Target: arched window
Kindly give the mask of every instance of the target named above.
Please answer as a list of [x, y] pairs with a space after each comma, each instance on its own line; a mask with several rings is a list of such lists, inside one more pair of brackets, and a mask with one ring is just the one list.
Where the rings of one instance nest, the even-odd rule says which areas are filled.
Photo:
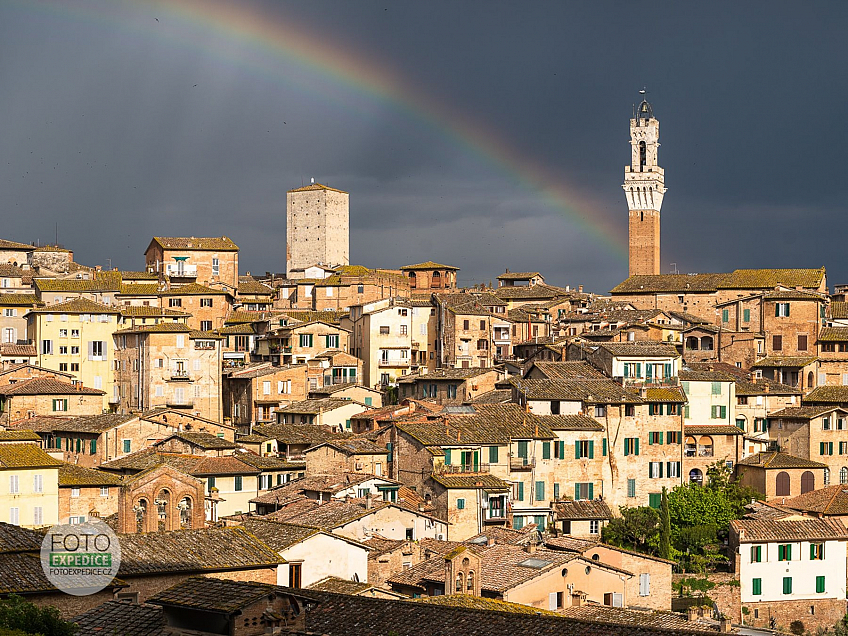
[[701, 338], [701, 350], [712, 351], [714, 347], [714, 342], [713, 337], [709, 336], [705, 336]]
[[473, 594], [474, 588], [474, 570], [468, 572], [466, 586], [468, 593]]
[[644, 168], [646, 164], [647, 154], [645, 141], [639, 141], [640, 167], [640, 172], [644, 171]]
[[814, 475], [812, 471], [805, 471], [801, 477], [801, 494], [815, 490], [815, 479]]
[[699, 338], [692, 336], [686, 338], [686, 350], [699, 350]]
[[713, 442], [712, 437], [704, 435], [699, 438], [698, 443], [698, 457], [711, 457], [714, 455]]
[[691, 436], [686, 436], [684, 443], [684, 452], [686, 457], [695, 457], [697, 454], [697, 443], [695, 437]]
[[437, 271], [433, 271], [431, 279], [431, 288], [439, 288], [442, 286], [441, 281], [441, 274]]
[[415, 289], [416, 287], [416, 273], [412, 271], [410, 271], [408, 275], [409, 279], [410, 288]]
[[133, 509], [136, 516], [136, 533], [142, 533], [146, 531], [148, 503], [146, 499], [140, 499], [137, 504]]
[[848, 484], [848, 468], [844, 467], [842, 467], [839, 472], [840, 484], [843, 485]]
[[813, 388], [814, 379], [814, 375], [812, 371], [811, 370], [808, 374], [807, 379], [807, 388]]
[[689, 481], [697, 484], [702, 486], [703, 478], [703, 474], [701, 470], [696, 468], [691, 470], [689, 474]]
[[776, 496], [790, 496], [790, 477], [788, 473], [782, 470], [776, 477]]
[[162, 531], [169, 530], [169, 521], [171, 498], [170, 493], [167, 489], [163, 489], [158, 494], [155, 500], [157, 511], [157, 527], [158, 531]]
[[825, 468], [824, 470], [823, 479], [823, 485], [825, 486], [830, 485], [830, 472], [829, 468]]
[[456, 583], [455, 588], [457, 593], [462, 593], [463, 591], [463, 577], [462, 573], [458, 573], [456, 579]]
[[180, 529], [192, 529], [192, 500], [188, 497], [184, 497], [178, 505], [180, 516]]

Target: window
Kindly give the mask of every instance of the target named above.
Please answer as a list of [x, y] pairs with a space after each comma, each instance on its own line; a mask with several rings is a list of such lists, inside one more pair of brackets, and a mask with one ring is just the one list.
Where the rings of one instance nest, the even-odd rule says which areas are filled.
[[[299, 334], [299, 347], [310, 348], [313, 346], [313, 338], [312, 334]], [[381, 334], [383, 328], [381, 326]]]
[[587, 441], [585, 440], [575, 441], [575, 459], [585, 458], [594, 459], [594, 442], [591, 440]]
[[107, 486], [101, 486], [100, 489], [100, 496], [103, 497], [108, 497], [109, 495], [109, 487]]
[[648, 436], [649, 446], [654, 444], [663, 445], [663, 432], [649, 432]]
[[729, 310], [727, 309], [723, 309], [722, 312], [722, 322], [725, 323], [729, 322]]
[[666, 438], [666, 444], [680, 444], [680, 431], [667, 431]]
[[499, 448], [496, 446], [489, 446], [489, 464], [497, 464], [499, 459]]
[[219, 276], [220, 274], [219, 258], [212, 258], [212, 276]]
[[650, 573], [641, 573], [639, 580], [639, 596], [650, 596]]
[[752, 545], [751, 548], [751, 563], [757, 563], [762, 562], [762, 545]]
[[542, 443], [542, 459], [551, 459], [551, 446], [550, 442], [546, 441]]
[[641, 363], [624, 363], [624, 378], [642, 378]]
[[80, 488], [78, 487], [72, 487], [71, 490], [71, 497], [76, 498], [80, 497]]
[[593, 483], [589, 482], [583, 483], [575, 483], [575, 500], [590, 500], [594, 499], [593, 487]]
[[182, 307], [182, 299], [180, 298], [169, 298], [169, 307], [173, 308], [176, 307]]
[[545, 481], [535, 481], [535, 501], [545, 501]]
[[64, 412], [68, 410], [68, 399], [63, 399], [52, 399], [53, 409], [54, 412]]
[[200, 301], [200, 307], [209, 307], [209, 308], [213, 307], [213, 299], [211, 298], [201, 298]]
[[775, 303], [775, 317], [789, 317], [790, 313], [790, 303]]
[[627, 497], [631, 498], [636, 497], [636, 479], [627, 479]]
[[211, 476], [207, 478], [207, 484], [208, 490], [210, 493], [214, 487], [215, 489], [216, 485], [216, 481], [214, 476]]
[[456, 506], [458, 510], [461, 510], [465, 508], [465, 499], [463, 498], [458, 498], [456, 501]]
[[589, 530], [590, 534], [595, 535], [599, 534], [600, 530], [600, 524], [599, 520], [590, 520], [590, 528]]
[[302, 583], [301, 584], [302, 563], [289, 563], [289, 586], [293, 588], [300, 588]]
[[790, 496], [790, 478], [788, 473], [782, 470], [776, 477], [776, 496]]
[[33, 492], [36, 493], [43, 493], [43, 475], [37, 473], [34, 477]]
[[743, 322], [750, 322], [751, 318], [751, 310], [747, 308], [743, 310]]
[[70, 367], [71, 372], [78, 372], [79, 370], [79, 363], [71, 363]]
[[816, 593], [825, 593], [825, 576], [816, 576]]
[[470, 321], [468, 320], [464, 320], [463, 323], [463, 329], [464, 331], [468, 331], [470, 327]]
[[639, 438], [625, 438], [624, 443], [624, 456], [633, 455], [639, 455]]
[[594, 409], [594, 416], [597, 417], [605, 417], [606, 415], [606, 406], [604, 405], [596, 405]]
[[19, 525], [19, 508], [15, 507], [11, 507], [9, 510], [9, 523], [13, 525]]
[[712, 419], [726, 419], [726, 406], [713, 405], [711, 408], [711, 415]]
[[833, 455], [833, 442], [820, 442], [820, 455]]
[[807, 351], [807, 345], [808, 339], [807, 335], [803, 334], [798, 334], [798, 351]]
[[19, 475], [10, 475], [10, 481], [9, 492], [12, 494], [16, 494], [20, 492], [19, 487]]
[[822, 420], [822, 429], [825, 430], [830, 430], [830, 418], [825, 416]]
[[666, 476], [669, 478], [679, 478], [681, 475], [681, 461], [670, 461], [666, 463]]
[[791, 561], [792, 559], [791, 552], [792, 554], [792, 544], [778, 544], [778, 561]]
[[824, 543], [810, 543], [810, 560], [824, 560]]
[[41, 340], [41, 351], [42, 355], [52, 355], [53, 351], [53, 345], [52, 340]]
[[68, 335], [68, 330], [66, 329], [60, 329], [59, 332], [59, 336], [62, 337], [66, 338]]
[[200, 321], [200, 330], [203, 331], [211, 331], [212, 329], [212, 321], [210, 320], [204, 320]]
[[783, 577], [783, 594], [788, 595], [792, 594], [792, 577]]
[[122, 440], [123, 448], [123, 453], [127, 454], [131, 452], [131, 443], [132, 443], [130, 439], [124, 439]]
[[271, 391], [271, 382], [269, 381], [263, 381], [263, 395], [270, 395]]
[[35, 506], [33, 510], [33, 521], [34, 525], [39, 526], [43, 524], [43, 508], [39, 506]]
[[778, 351], [782, 350], [782, 335], [773, 335], [772, 339], [773, 341], [772, 346], [773, 350]]
[[711, 382], [711, 394], [714, 395], [721, 395], [722, 393], [722, 389], [721, 382]]
[[242, 491], [243, 487], [243, 477], [240, 475], [236, 475], [234, 479], [234, 487], [235, 491]]
[[762, 595], [762, 578], [752, 578], [752, 595]]
[[656, 462], [649, 462], [649, 478], [663, 478], [663, 463], [658, 461]]

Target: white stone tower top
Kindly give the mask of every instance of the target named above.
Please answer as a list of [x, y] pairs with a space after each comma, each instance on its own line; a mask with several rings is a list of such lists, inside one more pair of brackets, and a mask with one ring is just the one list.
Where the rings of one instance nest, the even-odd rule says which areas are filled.
[[659, 145], [659, 123], [653, 114], [651, 104], [643, 99], [630, 122], [632, 156], [631, 165], [625, 167], [625, 171], [623, 187], [630, 210], [652, 210], [659, 212], [662, 205], [663, 196], [666, 191], [664, 184], [664, 172], [657, 162], [657, 152]]

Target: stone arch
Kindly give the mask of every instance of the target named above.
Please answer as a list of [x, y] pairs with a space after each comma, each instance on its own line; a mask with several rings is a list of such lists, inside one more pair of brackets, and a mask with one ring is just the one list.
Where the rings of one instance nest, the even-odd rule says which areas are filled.
[[172, 508], [173, 506], [171, 492], [167, 487], [159, 490], [155, 498], [154, 503], [156, 505], [157, 519], [157, 531], [164, 531], [172, 529], [173, 519]]
[[149, 518], [149, 504], [146, 497], [139, 497], [132, 508], [135, 514], [136, 524], [136, 532], [141, 533], [149, 531], [149, 527], [150, 523]]
[[814, 375], [812, 371], [810, 371], [809, 373], [808, 371], [807, 382], [807, 388], [813, 388], [814, 382]]
[[790, 485], [791, 481], [789, 475], [786, 471], [782, 471], [777, 474], [775, 492], [776, 496], [789, 496], [791, 487]]
[[194, 506], [192, 497], [188, 495], [184, 495], [180, 500], [177, 506], [179, 513], [179, 527], [182, 529], [193, 529], [193, 524]]
[[409, 283], [411, 288], [413, 289], [417, 287], [417, 283], [416, 274], [413, 270], [408, 273]]
[[703, 485], [703, 473], [700, 469], [694, 468], [689, 473], [689, 481], [695, 483], [699, 485]]
[[431, 288], [438, 288], [442, 287], [441, 274], [439, 271], [433, 271], [431, 275]]
[[712, 336], [702, 336], [700, 346], [701, 350], [710, 351], [714, 350], [714, 340]]
[[686, 350], [698, 350], [700, 347], [700, 342], [698, 338], [694, 336], [690, 336], [686, 338]]
[[460, 594], [464, 592], [464, 578], [461, 572], [456, 575], [455, 588], [456, 593]]
[[801, 477], [801, 494], [815, 490], [815, 477], [813, 471], [805, 471]]
[[843, 466], [840, 470], [839, 475], [840, 480], [840, 484], [843, 485], [848, 484], [848, 467]]
[[474, 590], [474, 580], [475, 574], [474, 570], [469, 570], [467, 575], [466, 584], [466, 589], [469, 594], [473, 594]]

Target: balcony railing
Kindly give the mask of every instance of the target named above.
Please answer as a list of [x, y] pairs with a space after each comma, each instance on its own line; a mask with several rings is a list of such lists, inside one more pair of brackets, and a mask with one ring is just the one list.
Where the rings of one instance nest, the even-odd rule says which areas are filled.
[[181, 267], [175, 264], [167, 264], [165, 273], [170, 277], [181, 278], [197, 278], [197, 266], [185, 264], [181, 266]]
[[714, 446], [700, 446], [696, 447], [692, 445], [686, 445], [684, 452], [685, 457], [714, 457]]
[[645, 387], [675, 387], [679, 386], [679, 380], [677, 376], [672, 377], [654, 378], [632, 378], [617, 376], [613, 378], [621, 382], [624, 387], [630, 387], [634, 388]]
[[483, 463], [463, 463], [461, 464], [441, 465], [434, 471], [438, 474], [450, 474], [473, 473], [489, 473], [489, 464]]
[[171, 372], [171, 381], [192, 381], [188, 371], [182, 370], [175, 370]]
[[193, 407], [193, 400], [190, 398], [186, 399], [178, 400], [174, 398], [170, 398], [166, 400], [166, 406], [170, 407], [179, 408], [189, 408]]
[[510, 457], [510, 471], [523, 471], [532, 470], [535, 466], [535, 458]]
[[493, 509], [489, 509], [485, 510], [484, 521], [505, 521], [507, 517], [506, 510], [503, 508]]

